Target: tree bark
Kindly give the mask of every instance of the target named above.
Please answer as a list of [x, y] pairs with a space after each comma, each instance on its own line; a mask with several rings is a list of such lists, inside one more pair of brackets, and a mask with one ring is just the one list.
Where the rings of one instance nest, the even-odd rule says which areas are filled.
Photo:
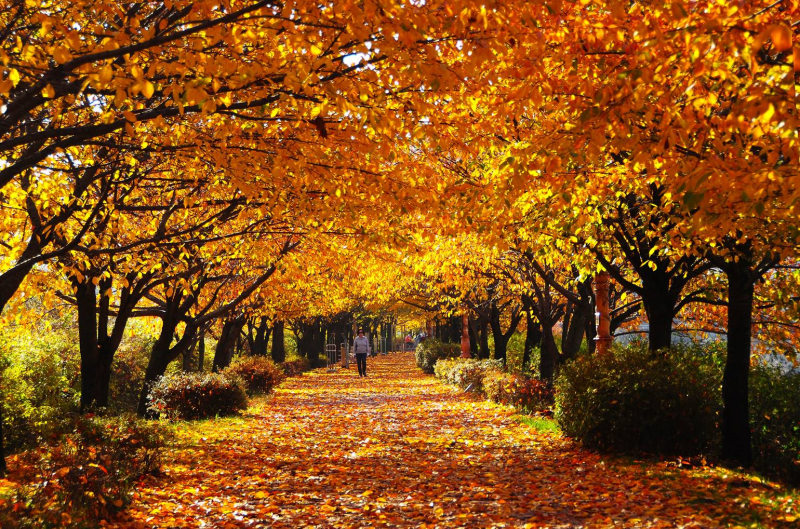
[[648, 336], [648, 346], [651, 351], [655, 351], [671, 347], [673, 321], [674, 317], [675, 301], [669, 294], [669, 283], [655, 286], [645, 287], [642, 293], [643, 304], [647, 315], [649, 325]]
[[[164, 375], [169, 364], [180, 355], [189, 346], [196, 336], [197, 328], [193, 323], [187, 324], [183, 336], [174, 347], [170, 347], [181, 316], [180, 308], [169, 303], [167, 313], [164, 318], [160, 335], [153, 347], [145, 374], [145, 378], [141, 392], [137, 409], [138, 415], [142, 417], [155, 418], [158, 414], [148, 408], [148, 396], [151, 385], [160, 377]], [[191, 305], [184, 305], [186, 312]]]
[[227, 320], [224, 322], [220, 337], [216, 347], [212, 370], [217, 373], [230, 365], [244, 322], [244, 321], [236, 318]]
[[205, 350], [205, 333], [202, 333], [199, 339], [198, 350], [198, 372], [204, 372]]
[[507, 345], [511, 337], [515, 331], [521, 319], [521, 315], [517, 313], [512, 315], [509, 327], [505, 333], [502, 331], [500, 311], [496, 304], [493, 302], [491, 308], [489, 323], [491, 327], [494, 338], [495, 346], [495, 350], [494, 359], [502, 361], [503, 365], [506, 363]]
[[558, 349], [552, 329], [549, 325], [542, 325], [542, 340], [540, 360], [540, 379], [549, 381], [553, 380], [556, 366], [561, 362], [561, 356]]
[[88, 276], [83, 282], [73, 281], [76, 292], [76, 302], [78, 313], [78, 325], [81, 377], [81, 390], [80, 405], [81, 411], [86, 411], [97, 405], [98, 371], [99, 356], [97, 336], [96, 287]]
[[485, 360], [490, 360], [491, 354], [488, 342], [488, 332], [489, 322], [483, 315], [479, 315], [478, 325], [479, 327], [479, 358]]
[[284, 362], [286, 358], [286, 354], [284, 338], [284, 329], [285, 323], [281, 320], [276, 320], [273, 326], [271, 354], [272, 360], [276, 363], [280, 363]]
[[728, 328], [727, 355], [723, 378], [723, 414], [722, 421], [723, 457], [745, 466], [752, 464], [752, 451], [748, 393], [751, 346], [751, 334], [755, 277], [747, 260], [741, 260], [735, 263], [729, 263], [724, 268], [728, 281]]
[[527, 327], [526, 332], [526, 336], [522, 364], [523, 371], [527, 364], [532, 370], [533, 366], [530, 366], [533, 350], [537, 347], [541, 347], [542, 339], [542, 333], [540, 324], [529, 310], [526, 314], [526, 323]]
[[474, 317], [470, 316], [468, 328], [470, 344], [470, 353], [473, 358], [480, 358], [479, 352], [477, 331], [477, 327], [476, 322]]

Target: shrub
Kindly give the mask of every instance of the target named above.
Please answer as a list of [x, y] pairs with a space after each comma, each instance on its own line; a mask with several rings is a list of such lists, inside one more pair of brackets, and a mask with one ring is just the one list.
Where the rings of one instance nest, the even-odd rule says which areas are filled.
[[289, 377], [298, 376], [312, 368], [307, 358], [301, 358], [289, 361], [283, 362], [281, 365], [285, 375]]
[[447, 383], [457, 385], [463, 389], [472, 391], [483, 394], [484, 390], [483, 382], [484, 378], [489, 371], [500, 369], [500, 362], [491, 360], [463, 359], [458, 358], [454, 359], [439, 359], [434, 366], [434, 373], [436, 377]]
[[4, 527], [25, 526], [95, 526], [94, 520], [104, 519], [130, 502], [136, 481], [142, 476], [159, 471], [162, 449], [165, 442], [165, 433], [158, 425], [140, 420], [131, 414], [112, 418], [78, 416], [71, 424], [73, 431], [56, 444], [44, 445], [24, 455], [21, 460], [23, 485], [12, 499], [17, 509], [14, 513], [0, 512], [0, 521]]
[[720, 398], [720, 372], [713, 364], [710, 358], [702, 358], [687, 351], [671, 350], [656, 357], [640, 345], [617, 349], [610, 355], [580, 357], [563, 368], [556, 382], [556, 418], [565, 433], [594, 448], [618, 451], [689, 455], [707, 449], [715, 440]]
[[2, 402], [6, 451], [15, 452], [31, 448], [45, 441], [53, 440], [67, 430], [63, 423], [63, 417], [78, 410], [80, 376], [78, 347], [68, 325], [64, 324], [45, 333], [25, 332], [0, 335], [0, 398]]
[[456, 344], [445, 343], [435, 339], [429, 338], [419, 344], [415, 352], [417, 366], [426, 373], [430, 374], [434, 374], [434, 366], [438, 359], [457, 358], [460, 353], [460, 345]]
[[551, 384], [540, 380], [531, 378], [523, 375], [506, 373], [498, 370], [487, 373], [483, 382], [484, 390], [488, 398], [496, 403], [513, 406], [525, 413], [531, 413], [540, 412], [551, 409], [554, 403], [554, 392]]
[[247, 391], [249, 395], [264, 394], [271, 392], [285, 377], [283, 369], [275, 364], [269, 359], [265, 357], [255, 356], [241, 358], [233, 364], [227, 368], [224, 372], [226, 374], [240, 377], [245, 383]]
[[440, 359], [434, 365], [434, 376], [438, 379], [448, 384], [456, 384], [453, 377], [455, 365], [459, 363], [459, 359]]
[[109, 408], [114, 412], [135, 412], [138, 405], [139, 396], [145, 376], [146, 369], [155, 340], [155, 336], [141, 332], [133, 335], [124, 340], [114, 357], [110, 382]]
[[162, 377], [151, 386], [148, 398], [148, 408], [158, 414], [164, 414], [171, 419], [184, 419], [191, 420], [219, 416], [233, 415], [246, 408], [248, 404], [245, 383], [241, 378], [221, 373], [178, 373]]
[[776, 368], [759, 365], [751, 371], [750, 401], [753, 438], [754, 460], [756, 467], [764, 473], [795, 486], [800, 485], [800, 373], [783, 374]]

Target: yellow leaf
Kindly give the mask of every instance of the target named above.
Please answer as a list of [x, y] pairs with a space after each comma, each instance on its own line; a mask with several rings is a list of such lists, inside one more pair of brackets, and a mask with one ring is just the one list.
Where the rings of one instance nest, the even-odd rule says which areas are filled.
[[146, 79], [143, 83], [142, 94], [147, 98], [149, 98], [153, 96], [154, 92], [154, 87], [153, 83], [147, 80]]
[[312, 45], [311, 48], [311, 53], [314, 55], [319, 55], [322, 53], [322, 49], [315, 45]]
[[772, 40], [772, 43], [776, 51], [784, 51], [792, 48], [792, 34], [790, 28], [782, 24], [772, 26], [770, 32], [770, 36]]
[[42, 91], [42, 95], [46, 98], [54, 98], [55, 96], [55, 91], [52, 85], [48, 84]]
[[99, 73], [99, 80], [103, 83], [109, 83], [113, 76], [113, 69], [111, 65], [112, 64], [108, 64], [102, 68]]

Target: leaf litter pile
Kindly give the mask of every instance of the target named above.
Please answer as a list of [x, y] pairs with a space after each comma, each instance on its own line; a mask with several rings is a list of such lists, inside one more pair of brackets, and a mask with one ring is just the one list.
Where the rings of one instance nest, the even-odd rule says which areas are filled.
[[177, 425], [177, 446], [170, 452], [162, 475], [141, 482], [133, 506], [109, 526], [129, 528], [162, 527], [360, 527], [379, 526], [450, 527], [795, 527], [798, 495], [741, 474], [710, 468], [680, 469], [669, 463], [624, 460], [589, 452], [555, 432], [534, 430], [516, 420], [513, 410], [475, 399], [418, 371], [408, 353], [369, 359], [369, 378], [359, 378], [354, 369], [318, 370], [286, 381], [272, 397], [257, 402], [243, 417]]

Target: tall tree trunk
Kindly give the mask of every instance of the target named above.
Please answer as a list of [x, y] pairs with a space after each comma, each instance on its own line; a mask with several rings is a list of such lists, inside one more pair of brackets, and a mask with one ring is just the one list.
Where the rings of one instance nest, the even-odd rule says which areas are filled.
[[750, 465], [752, 461], [751, 430], [750, 428], [748, 392], [751, 349], [751, 336], [754, 288], [755, 280], [749, 262], [742, 260], [735, 263], [729, 263], [724, 268], [728, 281], [728, 328], [727, 355], [723, 378], [723, 412], [722, 423], [723, 453], [724, 457], [746, 466]]
[[203, 332], [199, 338], [198, 351], [198, 364], [197, 368], [198, 372], [204, 372], [205, 352], [205, 333]]
[[542, 327], [542, 336], [540, 362], [540, 379], [550, 381], [554, 378], [556, 366], [560, 363], [560, 355], [551, 326], [544, 324]]
[[575, 304], [572, 309], [572, 315], [568, 327], [563, 334], [562, 345], [562, 353], [564, 361], [574, 358], [574, 357], [580, 349], [587, 326], [587, 320], [591, 318], [590, 308], [582, 303], [580, 304]]
[[192, 369], [192, 359], [194, 351], [195, 346], [194, 344], [190, 347], [186, 348], [182, 356], [182, 370], [185, 372], [190, 372]]
[[486, 360], [488, 360], [491, 355], [488, 340], [488, 331], [489, 323], [486, 317], [482, 315], [479, 315], [479, 341], [480, 339], [479, 348], [479, 358]]
[[[160, 377], [164, 374], [169, 363], [167, 357], [170, 344], [168, 340], [165, 345], [161, 340], [158, 340], [152, 349], [150, 358], [146, 367], [144, 383], [141, 391], [137, 409], [137, 413], [140, 417], [155, 418], [158, 414], [148, 409], [148, 398], [151, 385]], [[171, 340], [171, 334], [169, 339]]]
[[[251, 354], [257, 356], [267, 356], [268, 352], [267, 347], [271, 331], [269, 327], [267, 318], [261, 318], [256, 329], [255, 338], [250, 343]], [[250, 336], [248, 332], [248, 340]]]
[[672, 331], [675, 312], [676, 299], [670, 292], [670, 282], [669, 277], [659, 278], [652, 278], [652, 274], [642, 274], [642, 280], [643, 284], [642, 299], [649, 325], [648, 336], [648, 345], [651, 352], [670, 347], [672, 342]]
[[273, 324], [271, 354], [272, 360], [276, 363], [281, 363], [285, 361], [286, 357], [284, 338], [284, 321], [278, 320]]
[[148, 398], [151, 385], [166, 372], [168, 365], [179, 356], [189, 347], [196, 337], [198, 328], [192, 323], [187, 324], [183, 336], [174, 346], [170, 347], [181, 316], [177, 307], [168, 307], [167, 314], [162, 321], [162, 327], [159, 337], [153, 347], [145, 373], [145, 378], [139, 399], [137, 410], [138, 415], [142, 417], [155, 418], [158, 414], [148, 409]]
[[470, 316], [468, 328], [470, 344], [470, 353], [473, 358], [480, 358], [479, 351], [477, 329], [476, 321], [474, 317]]
[[96, 288], [90, 277], [86, 277], [84, 282], [72, 281], [76, 291], [76, 302], [78, 314], [78, 325], [81, 377], [81, 388], [80, 407], [82, 411], [86, 411], [97, 405], [98, 369], [99, 356], [97, 336]]
[[536, 347], [540, 347], [542, 342], [542, 334], [541, 327], [539, 323], [529, 310], [526, 314], [526, 325], [527, 325], [522, 364], [523, 371], [526, 365], [528, 365], [532, 371], [534, 366], [531, 366], [531, 360], [533, 351]]
[[212, 370], [217, 373], [230, 365], [244, 322], [239, 319], [231, 319], [224, 322], [220, 337], [216, 347]]

